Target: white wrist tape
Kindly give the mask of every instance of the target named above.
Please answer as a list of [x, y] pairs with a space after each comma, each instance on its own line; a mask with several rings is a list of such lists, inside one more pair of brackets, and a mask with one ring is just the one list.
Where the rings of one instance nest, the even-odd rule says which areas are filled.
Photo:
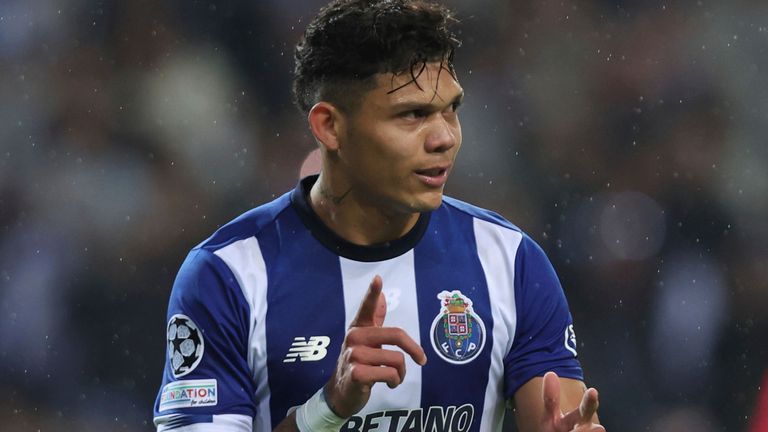
[[322, 388], [296, 410], [296, 424], [300, 432], [338, 432], [341, 427], [346, 423], [348, 419], [340, 417], [332, 411], [325, 400], [323, 388]]

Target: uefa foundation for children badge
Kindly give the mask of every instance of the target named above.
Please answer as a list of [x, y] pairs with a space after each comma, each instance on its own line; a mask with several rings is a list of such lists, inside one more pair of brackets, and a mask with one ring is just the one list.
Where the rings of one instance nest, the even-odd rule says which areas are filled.
[[449, 291], [443, 291], [437, 296], [440, 301], [441, 308], [431, 327], [431, 340], [433, 348], [443, 359], [454, 364], [462, 364], [470, 362], [482, 351], [485, 341], [485, 329], [484, 324], [480, 317], [476, 315], [472, 307], [472, 301], [458, 290]]

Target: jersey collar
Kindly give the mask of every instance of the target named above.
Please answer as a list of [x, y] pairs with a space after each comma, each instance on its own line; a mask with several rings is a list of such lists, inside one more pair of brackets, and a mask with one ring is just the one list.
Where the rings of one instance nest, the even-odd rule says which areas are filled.
[[313, 210], [308, 200], [310, 190], [319, 176], [313, 175], [300, 180], [298, 184], [291, 194], [292, 207], [296, 210], [302, 222], [317, 240], [333, 252], [343, 257], [357, 261], [369, 262], [382, 261], [394, 258], [403, 254], [415, 247], [423, 236], [429, 223], [431, 212], [425, 212], [421, 214], [417, 222], [411, 230], [403, 236], [393, 241], [367, 246], [356, 245], [340, 237], [325, 225]]

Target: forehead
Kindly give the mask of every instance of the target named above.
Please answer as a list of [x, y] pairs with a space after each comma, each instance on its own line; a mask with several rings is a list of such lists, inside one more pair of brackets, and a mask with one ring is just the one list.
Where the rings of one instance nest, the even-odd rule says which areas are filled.
[[408, 71], [395, 74], [389, 73], [379, 73], [374, 76], [375, 82], [374, 88], [367, 93], [366, 103], [383, 107], [404, 104], [421, 104], [440, 105], [452, 103], [455, 99], [463, 94], [463, 89], [453, 74], [446, 65], [439, 62], [429, 62], [421, 66], [417, 65], [412, 72]]

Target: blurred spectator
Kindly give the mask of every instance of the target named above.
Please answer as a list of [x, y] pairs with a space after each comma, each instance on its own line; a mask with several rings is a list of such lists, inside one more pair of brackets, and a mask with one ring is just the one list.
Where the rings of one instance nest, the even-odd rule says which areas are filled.
[[749, 432], [764, 432], [768, 431], [768, 370], [764, 375], [760, 388], [760, 391], [754, 407], [753, 415], [750, 424]]

